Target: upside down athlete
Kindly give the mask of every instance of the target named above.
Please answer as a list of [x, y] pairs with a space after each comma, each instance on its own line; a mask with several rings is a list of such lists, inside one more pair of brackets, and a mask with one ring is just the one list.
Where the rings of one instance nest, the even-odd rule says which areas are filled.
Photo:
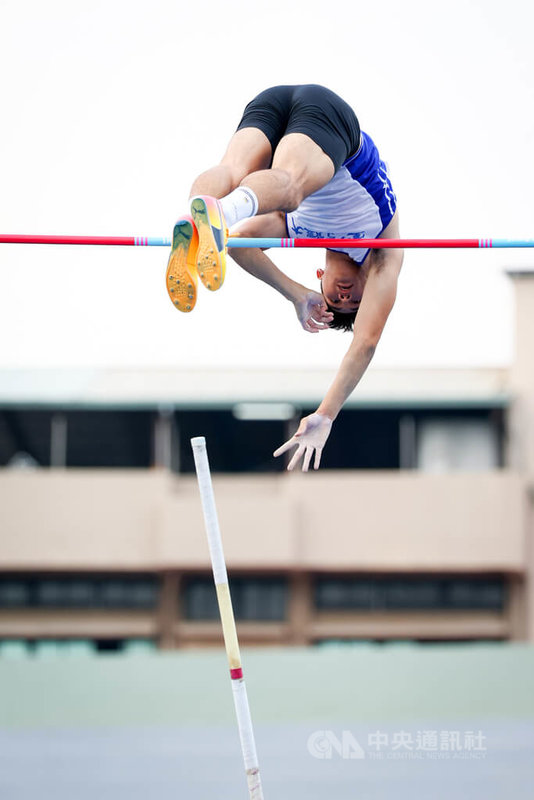
[[[190, 214], [180, 218], [174, 227], [171, 252], [167, 270], [167, 288], [173, 304], [184, 313], [193, 310], [197, 298], [198, 276], [209, 290], [219, 290], [225, 278], [227, 230], [240, 222], [239, 234], [249, 237], [399, 238], [396, 201], [386, 167], [370, 137], [361, 130], [355, 113], [339, 96], [319, 85], [276, 86], [260, 93], [246, 106], [243, 116], [220, 164], [201, 174], [191, 186]], [[275, 457], [297, 446], [287, 468], [291, 470], [303, 459], [302, 470], [307, 471], [313, 455], [315, 470], [319, 467], [322, 450], [338, 413], [368, 368], [394, 302], [403, 256], [401, 249], [367, 250], [348, 247], [326, 250], [324, 268], [317, 270], [321, 292], [312, 291], [281, 272], [261, 248], [234, 248], [229, 254], [245, 271], [274, 288], [294, 305], [301, 326], [311, 333], [332, 327], [353, 331], [352, 340], [330, 387], [315, 413], [303, 418], [294, 436], [274, 452]]]

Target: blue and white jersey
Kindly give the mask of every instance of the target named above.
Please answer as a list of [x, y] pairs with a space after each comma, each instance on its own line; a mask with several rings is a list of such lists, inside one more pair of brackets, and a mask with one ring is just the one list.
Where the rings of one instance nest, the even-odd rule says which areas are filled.
[[[376, 238], [387, 226], [395, 213], [397, 202], [385, 162], [381, 160], [377, 149], [371, 138], [362, 131], [360, 149], [345, 162], [326, 185], [303, 200], [296, 210], [285, 215], [289, 238]], [[362, 264], [370, 250], [359, 248], [331, 248], [347, 254], [358, 264]]]

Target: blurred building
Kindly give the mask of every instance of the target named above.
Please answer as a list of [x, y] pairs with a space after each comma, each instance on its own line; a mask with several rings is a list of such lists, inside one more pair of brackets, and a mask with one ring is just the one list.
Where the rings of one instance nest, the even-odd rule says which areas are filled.
[[182, 647], [220, 644], [221, 635], [190, 445], [191, 436], [206, 436], [240, 638], [243, 644], [307, 644], [341, 640], [534, 640], [532, 476], [534, 461], [534, 272], [509, 273], [516, 293], [516, 358], [509, 369], [370, 370], [336, 422], [318, 473], [287, 473], [270, 452], [291, 434], [299, 417], [314, 410], [333, 376], [329, 371], [265, 370], [219, 370], [3, 371], [0, 375], [0, 651], [68, 645], [111, 649], [140, 646]]

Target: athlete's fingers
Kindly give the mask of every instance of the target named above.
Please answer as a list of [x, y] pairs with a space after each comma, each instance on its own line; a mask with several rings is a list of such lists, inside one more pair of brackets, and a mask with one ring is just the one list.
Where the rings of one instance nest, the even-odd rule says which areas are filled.
[[309, 319], [314, 321], [312, 322], [316, 323], [323, 324], [324, 322], [322, 315], [314, 313], [310, 315]]
[[320, 463], [322, 454], [322, 447], [318, 447], [315, 451], [314, 468], [316, 470], [320, 469], [319, 468]]
[[277, 457], [288, 451], [289, 449], [297, 444], [297, 440], [296, 442], [293, 436], [291, 439], [286, 442], [274, 451], [273, 456]]
[[299, 444], [298, 448], [291, 459], [287, 467], [288, 471], [292, 471], [297, 464], [301, 458], [305, 450], [305, 445]]
[[303, 472], [307, 472], [309, 467], [312, 455], [313, 455], [314, 449], [312, 446], [307, 446], [303, 462], [302, 470]]
[[314, 314], [312, 318], [315, 324], [321, 327], [321, 329], [329, 327], [329, 324], [333, 318], [329, 313], [327, 314]]
[[311, 319], [309, 319], [306, 323], [305, 327], [308, 332], [317, 332], [321, 329], [318, 325], [315, 320]]

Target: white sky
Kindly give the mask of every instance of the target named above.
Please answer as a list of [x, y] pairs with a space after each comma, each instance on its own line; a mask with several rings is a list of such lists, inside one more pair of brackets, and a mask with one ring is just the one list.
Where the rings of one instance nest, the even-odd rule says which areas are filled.
[[[48, 1], [0, 0], [0, 73], [2, 77], [0, 141], [0, 232], [169, 236], [175, 218], [186, 209], [189, 186], [197, 173], [218, 161], [247, 101], [265, 87], [279, 83], [319, 82], [333, 89], [353, 105], [363, 128], [371, 134], [389, 165], [399, 201], [402, 234], [407, 237], [457, 237], [534, 238], [534, 88], [533, 7], [530, 0], [452, 0], [439, 6], [426, 0], [349, 0], [333, 5], [315, 0], [272, 1], [208, 0], [202, 4], [165, 0]], [[349, 343], [348, 335], [330, 331], [312, 336], [300, 330], [291, 305], [230, 263], [224, 288], [216, 294], [203, 291], [193, 314], [183, 316], [172, 307], [163, 284], [168, 252], [164, 249], [1, 246], [0, 251], [0, 368], [45, 366], [336, 365]], [[408, 251], [397, 303], [375, 358], [375, 365], [500, 365], [510, 362], [513, 345], [512, 289], [502, 267], [534, 264], [534, 251]], [[273, 252], [277, 264], [311, 287], [322, 251]]]

